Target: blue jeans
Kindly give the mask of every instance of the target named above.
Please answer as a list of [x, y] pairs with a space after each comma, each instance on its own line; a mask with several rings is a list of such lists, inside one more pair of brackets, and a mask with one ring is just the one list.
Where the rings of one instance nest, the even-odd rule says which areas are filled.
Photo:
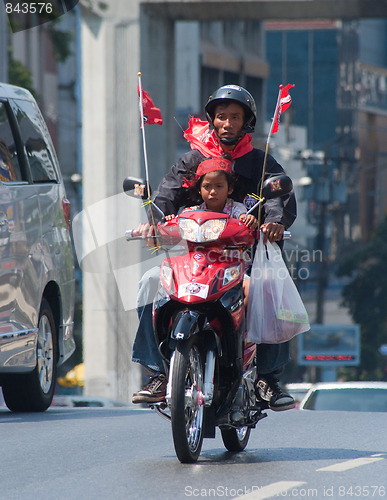
[[155, 372], [164, 372], [164, 367], [155, 339], [152, 321], [152, 306], [153, 300], [156, 295], [160, 281], [160, 267], [156, 266], [147, 271], [140, 280], [137, 298], [137, 312], [139, 320], [139, 324], [137, 330], [132, 352], [132, 361], [139, 363], [151, 370]]
[[[153, 300], [156, 295], [159, 284], [160, 267], [154, 267], [145, 273], [140, 281], [137, 299], [137, 311], [139, 319], [139, 325], [137, 330], [132, 353], [132, 361], [137, 362], [155, 372], [164, 372], [164, 367], [156, 343], [153, 329], [152, 318], [152, 304]], [[278, 344], [261, 344], [257, 345], [256, 361], [257, 363], [257, 373], [261, 375], [278, 374], [290, 359], [290, 353], [289, 342]]]

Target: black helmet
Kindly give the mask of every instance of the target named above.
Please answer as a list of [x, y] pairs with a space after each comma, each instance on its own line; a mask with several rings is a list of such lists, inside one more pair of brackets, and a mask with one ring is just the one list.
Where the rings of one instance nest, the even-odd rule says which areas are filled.
[[242, 131], [246, 133], [250, 133], [254, 132], [256, 121], [256, 116], [257, 112], [255, 100], [249, 92], [240, 86], [234, 85], [225, 85], [216, 90], [209, 98], [205, 108], [207, 118], [211, 125], [213, 125], [215, 107], [223, 101], [228, 101], [226, 100], [234, 101], [242, 105], [245, 111], [246, 119]]

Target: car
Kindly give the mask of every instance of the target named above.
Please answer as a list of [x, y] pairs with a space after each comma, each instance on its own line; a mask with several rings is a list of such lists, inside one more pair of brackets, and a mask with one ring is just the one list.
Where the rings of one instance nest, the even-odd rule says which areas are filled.
[[364, 382], [355, 381], [347, 382], [317, 383], [313, 385], [305, 396], [300, 405], [300, 410], [324, 410], [347, 411], [376, 412], [387, 412], [387, 382]]
[[310, 383], [287, 383], [285, 387], [287, 392], [294, 398], [295, 402], [295, 408], [298, 409], [302, 400], [308, 391], [312, 386], [314, 384]]
[[44, 411], [50, 406], [54, 393], [58, 366], [68, 359], [75, 349], [73, 333], [74, 299], [75, 293], [74, 262], [70, 231], [70, 208], [55, 151], [47, 127], [35, 100], [27, 90], [0, 82], [0, 325], [0, 383], [6, 405], [11, 411]]

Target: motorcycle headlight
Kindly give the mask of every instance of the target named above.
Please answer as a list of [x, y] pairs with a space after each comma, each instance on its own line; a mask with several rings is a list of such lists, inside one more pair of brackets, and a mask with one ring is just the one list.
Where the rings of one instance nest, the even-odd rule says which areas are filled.
[[233, 281], [239, 278], [241, 274], [241, 265], [239, 264], [237, 265], [231, 266], [226, 269], [224, 273], [223, 281], [222, 286], [226, 286], [227, 285]]
[[164, 264], [162, 267], [161, 272], [161, 276], [162, 280], [168, 289], [171, 287], [172, 281], [173, 272], [172, 268], [168, 265]]
[[227, 221], [227, 219], [212, 219], [207, 221], [202, 224], [198, 224], [195, 220], [184, 218], [179, 218], [179, 229], [181, 238], [189, 241], [196, 242], [208, 242], [217, 240], [219, 236], [224, 229]]

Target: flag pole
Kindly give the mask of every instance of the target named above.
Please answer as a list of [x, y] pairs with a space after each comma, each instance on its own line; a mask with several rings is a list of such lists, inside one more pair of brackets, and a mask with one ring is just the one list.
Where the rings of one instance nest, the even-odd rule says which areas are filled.
[[[269, 147], [270, 138], [271, 136], [274, 125], [280, 105], [281, 97], [281, 93], [283, 88], [283, 84], [279, 85], [279, 90], [275, 110], [269, 131], [267, 138], [264, 158], [262, 172], [259, 197], [262, 198], [262, 194], [264, 178], [266, 169], [267, 158]], [[259, 204], [258, 221], [258, 228], [260, 227], [261, 223], [262, 203]]]
[[[150, 205], [150, 209], [152, 224], [156, 235], [156, 225], [153, 210], [151, 197], [148, 162], [146, 142], [145, 129], [144, 115], [143, 102], [143, 93], [141, 77], [142, 76], [141, 72], [138, 72], [139, 97], [140, 107], [141, 126], [144, 158], [145, 168], [146, 181], [148, 197], [148, 201], [146, 203]], [[154, 241], [154, 246], [157, 247], [156, 239]]]
[[141, 77], [141, 72], [138, 72], [139, 97], [140, 107], [141, 124], [142, 138], [144, 158], [146, 178], [147, 187], [148, 191], [148, 197], [150, 197], [149, 171], [148, 164], [147, 152], [144, 120], [143, 97], [143, 93]]

